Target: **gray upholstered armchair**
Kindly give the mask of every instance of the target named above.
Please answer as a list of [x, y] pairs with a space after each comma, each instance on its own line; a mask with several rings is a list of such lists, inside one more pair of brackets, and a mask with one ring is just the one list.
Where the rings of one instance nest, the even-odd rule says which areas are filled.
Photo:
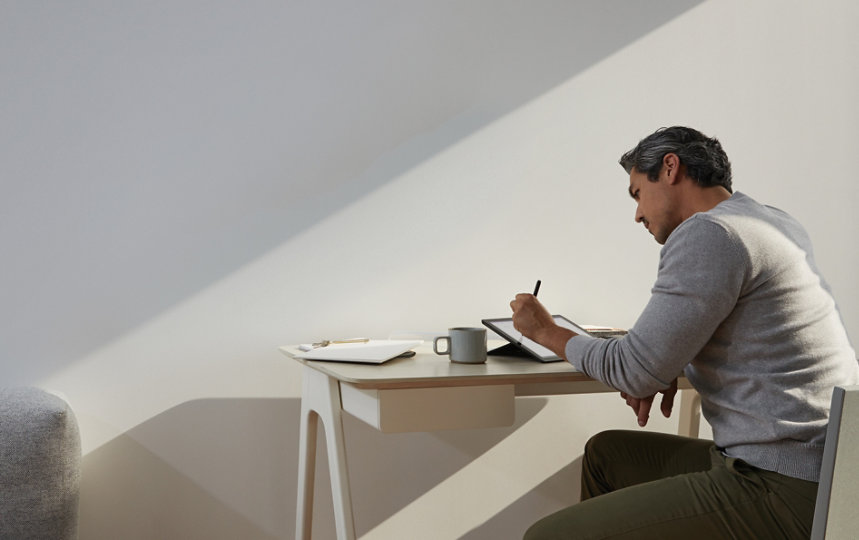
[[78, 500], [80, 476], [81, 447], [77, 423], [73, 413], [65, 400], [39, 389], [27, 387], [23, 388], [0, 388], [0, 539], [30, 540], [41, 539], [64, 540], [77, 538]]

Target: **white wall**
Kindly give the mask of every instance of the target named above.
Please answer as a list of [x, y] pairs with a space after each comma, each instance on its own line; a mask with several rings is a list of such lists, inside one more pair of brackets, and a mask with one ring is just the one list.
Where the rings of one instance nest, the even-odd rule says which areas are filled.
[[[792, 213], [805, 222], [854, 340], [859, 332], [859, 292], [852, 286], [859, 191], [850, 176], [859, 139], [857, 6], [847, 0], [826, 2], [589, 2], [566, 3], [422, 2], [409, 9], [382, 2], [343, 5], [205, 2], [127, 4], [10, 2], [0, 6], [0, 56], [2, 60], [0, 244], [6, 257], [0, 271], [0, 349], [4, 381], [42, 385], [66, 393], [78, 415], [85, 444], [81, 538], [289, 538], [293, 531], [300, 378], [298, 368], [276, 352], [277, 345], [335, 336], [430, 332], [506, 314], [508, 299], [542, 279], [541, 297], [552, 309], [584, 322], [630, 326], [646, 301], [659, 249], [634, 220], [617, 156], [660, 125], [688, 124], [720, 137], [733, 162], [736, 188]], [[368, 538], [515, 538], [533, 520], [578, 498], [578, 459], [586, 437], [606, 427], [634, 427], [631, 415], [614, 395], [521, 400], [513, 429], [384, 436], [351, 418], [346, 426], [357, 529]], [[334, 535], [323, 458], [318, 478], [316, 530], [320, 539]], [[652, 419], [652, 429], [673, 430], [677, 420]]]

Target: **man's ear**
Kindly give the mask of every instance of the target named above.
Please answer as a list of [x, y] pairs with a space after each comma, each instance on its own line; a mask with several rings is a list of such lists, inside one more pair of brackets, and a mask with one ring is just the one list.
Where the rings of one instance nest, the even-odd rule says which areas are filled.
[[674, 184], [678, 182], [680, 178], [680, 161], [678, 156], [673, 153], [667, 153], [663, 158], [663, 164], [662, 171], [666, 176], [670, 184]]

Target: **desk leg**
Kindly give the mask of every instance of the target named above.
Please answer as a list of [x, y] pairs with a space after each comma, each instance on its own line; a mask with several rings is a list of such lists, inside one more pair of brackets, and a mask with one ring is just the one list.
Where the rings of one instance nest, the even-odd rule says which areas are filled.
[[302, 372], [303, 379], [301, 409], [298, 484], [298, 495], [296, 519], [296, 540], [309, 540], [311, 536], [317, 431], [318, 421], [321, 419], [325, 433], [328, 453], [335, 522], [338, 540], [355, 540], [355, 533], [342, 422], [339, 382], [320, 372], [305, 366]]
[[700, 412], [701, 398], [695, 389], [684, 389], [680, 391], [680, 406], [679, 427], [678, 434], [682, 436], [697, 438], [699, 436], [700, 420]]
[[318, 414], [312, 407], [310, 397], [311, 391], [305, 377], [303, 384], [303, 396], [301, 401], [300, 438], [298, 480], [298, 490], [296, 520], [296, 540], [309, 540], [311, 533], [314, 491]]

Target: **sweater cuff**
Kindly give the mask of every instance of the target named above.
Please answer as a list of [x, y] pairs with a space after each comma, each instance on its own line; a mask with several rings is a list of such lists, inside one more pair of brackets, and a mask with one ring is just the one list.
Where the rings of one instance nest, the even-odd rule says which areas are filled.
[[565, 354], [568, 362], [574, 366], [579, 371], [588, 375], [583, 366], [583, 359], [588, 348], [598, 339], [591, 336], [579, 334], [569, 339], [565, 346]]

